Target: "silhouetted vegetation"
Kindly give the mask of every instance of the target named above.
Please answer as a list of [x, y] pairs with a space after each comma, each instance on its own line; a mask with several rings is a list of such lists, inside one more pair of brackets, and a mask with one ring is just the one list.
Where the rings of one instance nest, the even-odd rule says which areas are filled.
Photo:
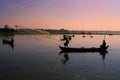
[[4, 28], [0, 28], [0, 34], [4, 35], [9, 34], [50, 34], [48, 32], [38, 29], [31, 29], [25, 28], [27, 29], [21, 28], [20, 29], [18, 25], [15, 25], [15, 29], [11, 27], [8, 25], [4, 25]]
[[39, 29], [33, 29], [27, 28], [23, 26], [15, 25], [13, 29], [11, 26], [10, 26], [6, 24], [6, 26], [5, 24], [3, 28], [0, 28], [0, 34], [4, 34], [2, 33], [6, 34], [4, 33], [13, 34], [81, 34], [86, 35], [84, 34], [90, 35], [94, 34], [99, 35], [105, 35], [103, 34], [110, 35], [120, 35], [120, 31], [91, 31], [87, 30], [89, 31], [85, 30], [87, 31], [83, 30], [73, 30], [59, 29], [60, 30], [52, 29], [43, 29], [37, 28]]
[[8, 25], [5, 25], [4, 28], [0, 28], [0, 32], [3, 33], [14, 33], [15, 31], [16, 30], [12, 28]]

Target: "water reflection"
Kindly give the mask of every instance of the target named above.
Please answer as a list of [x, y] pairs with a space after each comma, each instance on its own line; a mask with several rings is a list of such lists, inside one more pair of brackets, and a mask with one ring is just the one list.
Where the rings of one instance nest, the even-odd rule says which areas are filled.
[[61, 62], [64, 66], [66, 63], [69, 59], [68, 53], [59, 53], [59, 55], [63, 54], [62, 57]]
[[13, 50], [14, 48], [14, 35], [10, 35], [6, 34], [8, 35], [2, 35], [2, 45], [9, 45]]
[[103, 64], [105, 67], [105, 64], [104, 60], [106, 59], [106, 55], [108, 55], [108, 54], [107, 50], [106, 52], [100, 52], [101, 57], [102, 55]]
[[[9, 49], [10, 51], [12, 47], [7, 44], [6, 45], [2, 45], [2, 39], [6, 39], [11, 40], [11, 37], [7, 38], [3, 37], [4, 36], [0, 37], [1, 44], [0, 45], [0, 64], [1, 62], [0, 71], [1, 76], [0, 80], [9, 80], [7, 79], [14, 80], [24, 80], [22, 79], [31, 80], [50, 80], [48, 79], [55, 80], [86, 80], [119, 80], [120, 78], [120, 52], [120, 44], [119, 46], [120, 40], [120, 36], [115, 36], [107, 37], [106, 40], [109, 45], [111, 45], [108, 51], [109, 51], [110, 56], [106, 55], [109, 53], [105, 52], [93, 52], [95, 53], [89, 52], [90, 53], [86, 52], [87, 53], [81, 52], [75, 52], [71, 53], [67, 52], [60, 53], [58, 56], [59, 50], [58, 45], [62, 42], [58, 39], [64, 37], [61, 35], [49, 35], [51, 36], [43, 35], [17, 35], [14, 37], [14, 51], [10, 53], [10, 55], [8, 53]], [[103, 39], [103, 35], [92, 35], [95, 37], [91, 39], [89, 35], [84, 38], [83, 39], [81, 35], [75, 35], [74, 39], [70, 42], [70, 47], [80, 47], [84, 46], [85, 48], [93, 46], [96, 47], [100, 46], [101, 42]], [[11, 56], [12, 53], [13, 56]]]
[[9, 45], [13, 50], [14, 46], [14, 39], [12, 37], [11, 40], [3, 39], [2, 40], [2, 44], [5, 45]]
[[[82, 53], [80, 52], [68, 52], [60, 51], [59, 54], [59, 56], [62, 56], [61, 61], [61, 62], [64, 66], [69, 59], [69, 53], [74, 53], [72, 54], [77, 53]], [[102, 56], [102, 59], [105, 67], [104, 59], [105, 60], [107, 54], [108, 56], [108, 51], [103, 51], [98, 53]], [[84, 54], [85, 53], [89, 53], [87, 52], [81, 52]]]

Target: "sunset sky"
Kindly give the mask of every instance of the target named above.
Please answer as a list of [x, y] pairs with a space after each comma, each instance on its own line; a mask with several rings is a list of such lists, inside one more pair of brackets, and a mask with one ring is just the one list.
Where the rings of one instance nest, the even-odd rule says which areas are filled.
[[72, 30], [120, 30], [120, 0], [0, 0], [0, 27], [5, 26], [3, 25], [8, 24], [12, 26], [17, 25], [25, 26], [29, 28], [43, 28], [60, 29], [62, 28]]

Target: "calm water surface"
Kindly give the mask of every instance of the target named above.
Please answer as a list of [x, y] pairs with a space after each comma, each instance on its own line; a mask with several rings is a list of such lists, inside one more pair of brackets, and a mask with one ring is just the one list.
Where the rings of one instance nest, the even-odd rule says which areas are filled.
[[[4, 38], [8, 38], [11, 36], [0, 36], [0, 80], [120, 80], [120, 35], [106, 36], [106, 41], [109, 46], [108, 53], [106, 54], [104, 60], [101, 54], [99, 53], [73, 53], [68, 53], [68, 55], [69, 59], [65, 59], [64, 55], [67, 53], [59, 53], [60, 51], [58, 47], [59, 45], [63, 45], [63, 42], [60, 41], [61, 37], [62, 39], [62, 35], [15, 35], [14, 38], [14, 47], [9, 46], [11, 45], [2, 44], [2, 39]], [[84, 38], [80, 35], [75, 35], [75, 36], [71, 41], [69, 45], [69, 46], [74, 47], [97, 47], [101, 44], [104, 37], [104, 35], [92, 35], [95, 37], [91, 38], [89, 34]]]

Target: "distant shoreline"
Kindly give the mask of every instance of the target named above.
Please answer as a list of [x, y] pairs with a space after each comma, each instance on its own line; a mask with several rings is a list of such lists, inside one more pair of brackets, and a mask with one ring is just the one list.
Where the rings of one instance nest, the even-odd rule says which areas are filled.
[[79, 33], [20, 33], [16, 32], [10, 33], [6, 33], [0, 32], [0, 35], [59, 35], [68, 34], [81, 35], [111, 35], [109, 36], [116, 35], [120, 35], [120, 33], [110, 33], [112, 34], [104, 33], [90, 33], [92, 34], [84, 33], [85, 34]]
[[25, 34], [30, 35], [31, 34], [38, 35], [45, 34], [49, 34], [49, 32], [40, 30], [36, 30], [28, 29], [17, 29], [19, 30], [11, 29], [13, 30], [9, 29], [1, 29], [0, 31], [0, 35], [10, 35], [8, 34], [13, 35], [19, 34], [20, 35]]
[[36, 35], [49, 34], [72, 34], [85, 35], [120, 35], [120, 31], [82, 31], [84, 30], [80, 31], [74, 31], [70, 30], [72, 31], [68, 30], [63, 30], [65, 29], [58, 30], [44, 29], [40, 30], [42, 29], [20, 29], [12, 31], [8, 31], [10, 30], [8, 29], [5, 31], [0, 31], [0, 35], [4, 35], [5, 34], [10, 35], [8, 34], [13, 35], [31, 35], [29, 34]]

